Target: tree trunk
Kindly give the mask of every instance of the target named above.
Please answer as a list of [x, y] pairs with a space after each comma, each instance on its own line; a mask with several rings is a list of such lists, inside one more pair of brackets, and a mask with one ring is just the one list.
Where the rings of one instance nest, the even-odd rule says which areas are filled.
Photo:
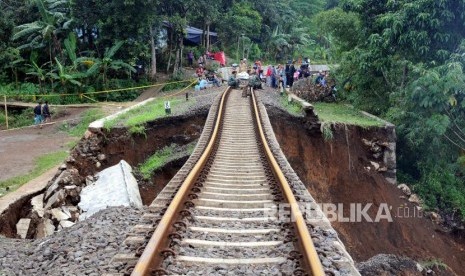
[[152, 26], [149, 27], [150, 31], [150, 35], [151, 53], [151, 69], [150, 78], [152, 81], [155, 80], [156, 74], [157, 72], [156, 68], [157, 64], [156, 55], [156, 48], [154, 35], [154, 31]]
[[210, 51], [210, 23], [207, 23], [207, 27], [206, 42], [206, 47], [207, 51], [211, 52]]
[[168, 41], [168, 53], [169, 55], [167, 64], [166, 73], [169, 73], [171, 65], [172, 54], [173, 40], [173, 31], [169, 34], [170, 38]]
[[204, 24], [202, 32], [201, 41], [201, 45], [206, 48], [207, 47], [209, 46], [207, 46], [206, 33], [206, 24]]

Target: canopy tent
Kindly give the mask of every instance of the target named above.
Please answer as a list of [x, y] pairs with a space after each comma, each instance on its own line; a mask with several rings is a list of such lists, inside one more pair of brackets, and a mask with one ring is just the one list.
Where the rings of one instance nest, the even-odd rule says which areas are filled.
[[[201, 44], [202, 36], [203, 32], [202, 30], [191, 26], [187, 26], [186, 31], [187, 34], [186, 39], [188, 42], [196, 44]], [[215, 43], [217, 39], [217, 33], [215, 32], [211, 32], [210, 30], [210, 41], [213, 43]]]
[[[203, 30], [191, 26], [187, 26], [185, 32], [186, 30], [185, 44], [194, 44], [198, 45], [202, 43], [202, 38]], [[215, 32], [211, 32], [210, 30], [210, 42], [214, 44], [217, 40], [217, 33]], [[168, 21], [164, 21], [164, 26], [171, 29], [171, 25]]]

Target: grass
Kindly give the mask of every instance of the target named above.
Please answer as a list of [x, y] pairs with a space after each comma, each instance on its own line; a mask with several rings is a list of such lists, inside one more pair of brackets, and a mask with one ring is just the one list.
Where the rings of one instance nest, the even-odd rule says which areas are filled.
[[139, 166], [139, 170], [145, 179], [149, 179], [154, 171], [161, 167], [166, 163], [168, 159], [173, 153], [176, 147], [176, 144], [172, 144], [169, 146], [165, 147], [162, 149], [158, 151], [144, 162], [143, 164]]
[[302, 107], [299, 103], [292, 101], [289, 102], [286, 94], [283, 94], [285, 95], [281, 97], [281, 105], [285, 108], [287, 112], [293, 115], [299, 116], [303, 114], [302, 111], [303, 111]]
[[324, 122], [332, 124], [340, 124], [357, 125], [363, 127], [381, 126], [384, 124], [382, 122], [375, 119], [367, 116], [363, 114], [358, 110], [352, 107], [348, 106], [344, 104], [330, 103], [323, 103], [319, 102], [313, 104], [318, 115], [320, 119]]
[[68, 122], [64, 123], [60, 126], [60, 130], [66, 131], [69, 135], [74, 137], [78, 137], [80, 138], [85, 132], [88, 128], [89, 124], [94, 121], [103, 117], [104, 115], [103, 111], [100, 109], [91, 109], [82, 113], [80, 122], [78, 124], [73, 126], [73, 125]]
[[[106, 121], [103, 126], [107, 129], [110, 129], [117, 125], [121, 125], [127, 127], [130, 133], [135, 134], [145, 134], [145, 128], [144, 124], [149, 121], [165, 116], [165, 111], [164, 104], [167, 99], [159, 98], [137, 108], [128, 111], [111, 120]], [[191, 99], [185, 104], [181, 104], [186, 102], [184, 99], [180, 98], [178, 99], [173, 99], [169, 100], [170, 102], [171, 112], [175, 108], [182, 109], [186, 109], [190, 106], [195, 103], [195, 99]]]
[[427, 260], [420, 262], [420, 265], [427, 269], [434, 269], [447, 270], [449, 267], [440, 259], [429, 259], [431, 260]]
[[[58, 151], [56, 152], [50, 153], [39, 157], [35, 159], [35, 165], [33, 169], [29, 173], [11, 178], [0, 182], [0, 194], [4, 194], [15, 190], [22, 185], [35, 178], [39, 176], [48, 170], [61, 163], [69, 154], [65, 151]], [[7, 191], [7, 186], [9, 190]]]
[[[34, 119], [33, 110], [32, 108], [28, 108], [24, 110], [19, 112], [17, 111], [13, 111], [9, 108], [8, 117], [8, 122], [9, 128], [18, 128], [33, 125], [34, 123]], [[0, 128], [6, 128], [6, 117], [4, 111], [4, 109], [0, 109]]]

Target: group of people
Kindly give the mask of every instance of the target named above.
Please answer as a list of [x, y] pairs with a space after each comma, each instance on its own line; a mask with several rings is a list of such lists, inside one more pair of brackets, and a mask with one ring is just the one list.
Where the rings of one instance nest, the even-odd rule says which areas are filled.
[[303, 78], [307, 78], [311, 76], [310, 67], [309, 69], [310, 60], [306, 57], [301, 63], [300, 67], [296, 68], [296, 60], [289, 60], [285, 65], [279, 64], [276, 66], [273, 65], [268, 67], [265, 77], [267, 85], [274, 88], [283, 87], [292, 87], [294, 82], [295, 81]]
[[51, 121], [51, 115], [48, 101], [45, 101], [44, 105], [42, 101], [40, 101], [34, 108], [33, 113], [34, 111], [34, 125], [42, 127], [42, 123], [46, 123]]
[[220, 87], [222, 82], [218, 76], [215, 72], [206, 71], [204, 68], [203, 64], [199, 64], [198, 68], [196, 70], [196, 74], [199, 80], [198, 84], [195, 86], [196, 90], [202, 90], [207, 88], [208, 84], [211, 84]]

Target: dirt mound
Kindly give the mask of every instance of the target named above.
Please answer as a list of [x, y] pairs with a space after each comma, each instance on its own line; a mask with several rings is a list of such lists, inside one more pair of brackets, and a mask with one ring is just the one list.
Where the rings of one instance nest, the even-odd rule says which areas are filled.
[[336, 100], [333, 96], [333, 87], [335, 83], [331, 78], [325, 86], [315, 84], [310, 77], [304, 78], [293, 83], [292, 92], [301, 98], [307, 101], [312, 102], [317, 102], [319, 101], [332, 102]]

